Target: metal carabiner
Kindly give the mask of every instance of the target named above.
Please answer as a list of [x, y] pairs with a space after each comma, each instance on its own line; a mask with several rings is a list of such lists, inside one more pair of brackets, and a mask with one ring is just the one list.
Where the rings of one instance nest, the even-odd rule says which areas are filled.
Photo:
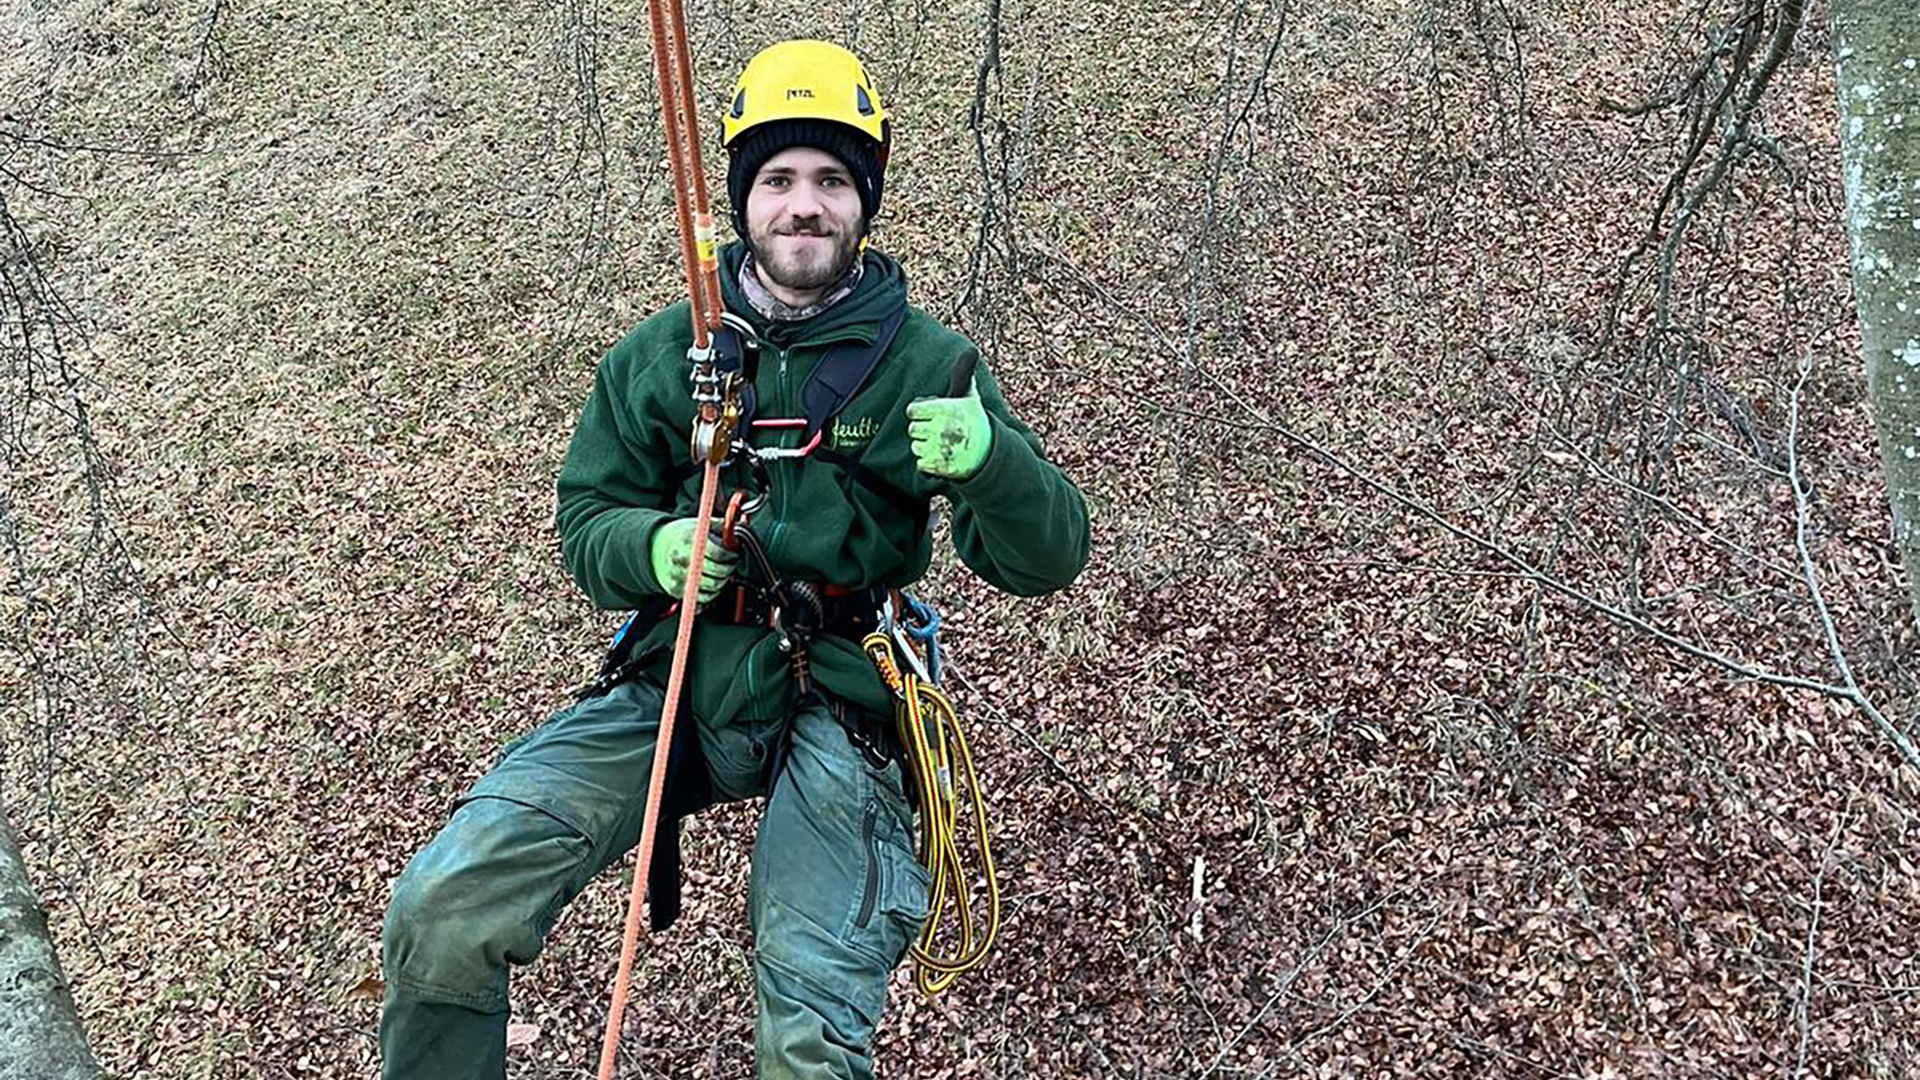
[[762, 461], [786, 459], [801, 459], [810, 456], [822, 441], [823, 432], [816, 432], [810, 441], [803, 446], [794, 448], [771, 447], [767, 448], [749, 448], [749, 452]]
[[735, 490], [730, 498], [719, 529], [718, 538], [723, 547], [731, 551], [738, 551], [742, 542], [740, 531], [748, 527], [752, 516], [767, 502], [767, 496], [765, 492], [748, 499], [744, 490]]
[[904, 657], [906, 664], [910, 666], [915, 677], [922, 682], [933, 684], [929, 671], [913, 641], [908, 625], [902, 620], [895, 607], [895, 593], [890, 590], [881, 609], [879, 631], [893, 640], [896, 654]]

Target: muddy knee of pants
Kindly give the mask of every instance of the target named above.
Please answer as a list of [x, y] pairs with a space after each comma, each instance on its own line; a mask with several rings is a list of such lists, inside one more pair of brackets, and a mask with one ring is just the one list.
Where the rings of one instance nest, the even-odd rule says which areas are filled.
[[849, 742], [839, 721], [823, 708], [807, 707], [796, 713], [786, 773], [778, 780], [762, 820], [753, 855], [750, 911], [754, 935], [757, 1004], [756, 1059], [760, 1079], [863, 1080], [871, 1076], [871, 1041], [885, 1003], [889, 977], [926, 917], [928, 877], [913, 853], [910, 810], [901, 789], [897, 765], [875, 770]]
[[573, 890], [589, 857], [589, 843], [579, 832], [539, 809], [504, 799], [481, 796], [463, 801], [441, 832], [413, 858], [396, 883], [383, 928], [383, 964], [390, 991], [488, 1012], [507, 1008], [508, 964], [526, 964], [538, 955], [545, 935]]

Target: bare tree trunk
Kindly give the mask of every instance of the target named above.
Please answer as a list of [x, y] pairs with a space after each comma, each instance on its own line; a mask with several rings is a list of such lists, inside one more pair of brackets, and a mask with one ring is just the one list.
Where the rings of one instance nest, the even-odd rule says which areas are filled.
[[66, 979], [51, 942], [46, 920], [28, 878], [10, 827], [0, 818], [0, 1077], [17, 1080], [98, 1080], [104, 1075], [89, 1049]]
[[1846, 214], [1862, 351], [1885, 477], [1891, 498], [1894, 539], [1903, 561], [1914, 619], [1920, 624], [1920, 379], [1920, 25], [1911, 0], [1832, 0], [1830, 7], [1835, 42]]

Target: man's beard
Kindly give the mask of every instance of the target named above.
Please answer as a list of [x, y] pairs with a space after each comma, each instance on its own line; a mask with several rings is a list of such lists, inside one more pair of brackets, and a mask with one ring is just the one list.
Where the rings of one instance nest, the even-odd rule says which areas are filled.
[[859, 237], [852, 233], [843, 233], [833, 237], [825, 258], [809, 259], [776, 255], [777, 236], [769, 233], [752, 236], [750, 246], [758, 267], [777, 285], [795, 292], [808, 292], [825, 288], [841, 278], [857, 256]]

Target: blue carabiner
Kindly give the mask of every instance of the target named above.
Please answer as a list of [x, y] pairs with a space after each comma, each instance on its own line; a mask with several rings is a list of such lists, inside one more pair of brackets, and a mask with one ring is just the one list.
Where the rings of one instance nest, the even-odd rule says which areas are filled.
[[902, 593], [902, 597], [909, 609], [910, 617], [901, 624], [911, 638], [925, 647], [927, 654], [927, 666], [929, 681], [939, 687], [942, 683], [942, 668], [937, 634], [941, 621], [936, 611], [929, 605], [910, 595]]

